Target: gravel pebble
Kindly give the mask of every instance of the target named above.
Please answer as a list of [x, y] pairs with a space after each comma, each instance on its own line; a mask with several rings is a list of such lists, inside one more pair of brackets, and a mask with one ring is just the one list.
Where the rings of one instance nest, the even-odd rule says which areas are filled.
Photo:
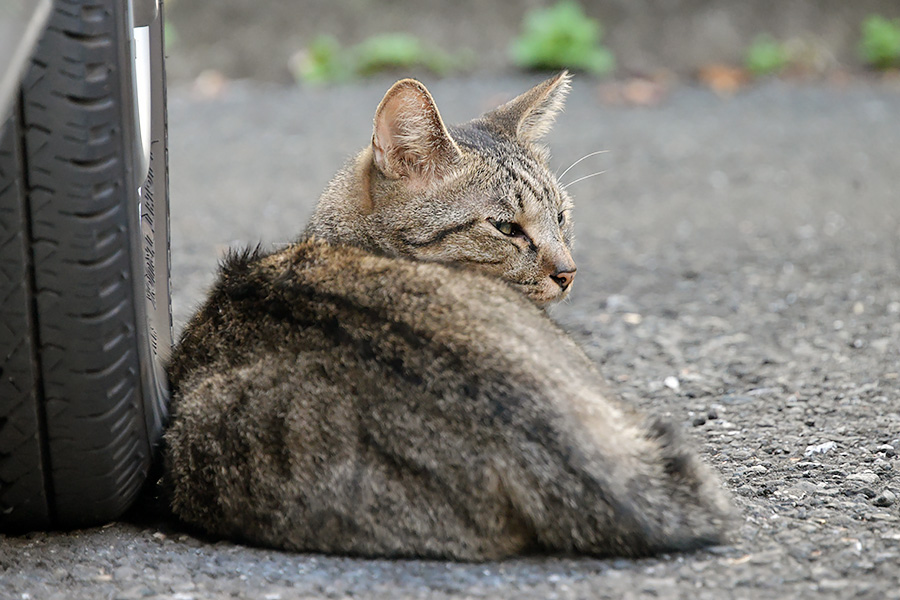
[[829, 441], [818, 444], [812, 445], [808, 445], [804, 451], [804, 456], [809, 457], [818, 454], [823, 454], [832, 450], [837, 446], [836, 442], [832, 441]]
[[887, 507], [893, 505], [896, 499], [895, 494], [889, 490], [884, 490], [881, 494], [877, 495], [872, 501], [875, 506], [882, 507]]
[[862, 484], [873, 485], [879, 482], [880, 479], [878, 475], [870, 471], [863, 471], [848, 475], [845, 479], [849, 482], [857, 482]]
[[894, 446], [889, 444], [884, 444], [877, 447], [875, 451], [884, 454], [887, 458], [891, 458], [896, 456], [896, 451]]
[[664, 379], [664, 385], [668, 388], [674, 391], [679, 390], [680, 386], [680, 382], [678, 378], [673, 376], [669, 376]]
[[115, 569], [112, 574], [115, 579], [120, 581], [135, 578], [138, 573], [134, 568], [127, 566], [123, 566]]

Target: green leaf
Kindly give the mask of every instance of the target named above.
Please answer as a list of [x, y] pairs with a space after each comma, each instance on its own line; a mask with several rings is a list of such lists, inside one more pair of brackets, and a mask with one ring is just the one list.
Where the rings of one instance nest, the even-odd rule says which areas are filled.
[[754, 74], [760, 76], [778, 73], [786, 67], [789, 61], [789, 55], [783, 44], [777, 42], [768, 35], [764, 34], [756, 37], [748, 49], [745, 62], [748, 70]]
[[320, 35], [314, 39], [312, 43], [291, 66], [296, 80], [309, 84], [318, 85], [346, 80], [351, 73], [342, 49], [338, 41], [330, 35]]
[[900, 19], [889, 20], [876, 14], [866, 18], [862, 24], [862, 36], [859, 48], [859, 53], [863, 61], [870, 66], [880, 69], [896, 68], [900, 67]]
[[355, 68], [358, 73], [364, 75], [391, 68], [409, 68], [417, 65], [426, 53], [419, 39], [413, 35], [402, 33], [386, 34], [369, 38], [358, 45], [354, 48]]
[[341, 82], [359, 76], [367, 76], [384, 70], [422, 67], [441, 75], [465, 66], [473, 61], [471, 53], [462, 52], [452, 55], [428, 46], [415, 36], [405, 33], [391, 33], [371, 37], [349, 49], [342, 48], [336, 39], [328, 35], [319, 35], [292, 63], [292, 69], [296, 80], [308, 84], [320, 84]]
[[454, 56], [424, 44], [418, 37], [405, 33], [390, 33], [371, 37], [355, 47], [352, 52], [355, 71], [361, 75], [369, 75], [382, 70], [399, 69], [408, 69], [416, 67], [423, 67], [439, 75], [444, 75], [456, 68], [462, 67], [467, 61], [465, 55]]
[[586, 16], [578, 3], [573, 0], [564, 0], [548, 8], [529, 11], [524, 17], [522, 33], [510, 44], [510, 56], [517, 66], [532, 69], [553, 69], [568, 68], [598, 74], [608, 73], [614, 69], [615, 62], [611, 52], [599, 43], [602, 36], [602, 28], [599, 22]]

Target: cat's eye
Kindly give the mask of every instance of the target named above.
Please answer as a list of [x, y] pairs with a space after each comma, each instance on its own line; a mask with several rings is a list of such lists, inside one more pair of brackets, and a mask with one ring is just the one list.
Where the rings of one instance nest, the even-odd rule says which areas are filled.
[[560, 211], [558, 214], [558, 224], [561, 226], [565, 223], [566, 219], [566, 215], [565, 211]]
[[509, 236], [513, 234], [513, 224], [509, 222], [498, 222], [494, 225], [499, 231], [505, 235]]
[[519, 225], [515, 223], [504, 221], [498, 221], [490, 220], [494, 227], [504, 235], [511, 237], [524, 235], [523, 231]]

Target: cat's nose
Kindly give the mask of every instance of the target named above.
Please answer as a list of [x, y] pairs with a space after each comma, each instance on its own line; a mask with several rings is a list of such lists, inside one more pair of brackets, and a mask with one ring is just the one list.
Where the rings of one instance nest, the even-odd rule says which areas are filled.
[[572, 264], [560, 268], [550, 276], [552, 280], [558, 284], [564, 291], [571, 285], [576, 273], [576, 268], [574, 264]]

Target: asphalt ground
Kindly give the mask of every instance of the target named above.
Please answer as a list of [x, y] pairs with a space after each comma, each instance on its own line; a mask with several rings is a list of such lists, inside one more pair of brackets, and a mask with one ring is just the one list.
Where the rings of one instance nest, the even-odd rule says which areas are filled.
[[[674, 420], [719, 473], [743, 517], [731, 544], [695, 553], [637, 560], [534, 556], [487, 564], [368, 560], [276, 552], [204, 538], [140, 509], [104, 528], [0, 538], [0, 598], [536, 598], [900, 598], [900, 249], [900, 90], [867, 80], [811, 85], [771, 81], [724, 99], [704, 89], [677, 87], [656, 107], [609, 106], [595, 81], [577, 79], [565, 111], [548, 139], [559, 171], [590, 152], [606, 150], [571, 169], [565, 181], [602, 170], [604, 174], [574, 184], [578, 276], [570, 301], [551, 314], [582, 343], [618, 393], [644, 410]], [[369, 139], [372, 113], [391, 80], [379, 79], [358, 85], [316, 90], [233, 83], [211, 98], [181, 85], [170, 90], [170, 142], [173, 308], [179, 330], [202, 297], [218, 259], [229, 245], [285, 243], [298, 235], [329, 175]], [[485, 77], [426, 82], [448, 122], [466, 120], [531, 86], [537, 77]]]

